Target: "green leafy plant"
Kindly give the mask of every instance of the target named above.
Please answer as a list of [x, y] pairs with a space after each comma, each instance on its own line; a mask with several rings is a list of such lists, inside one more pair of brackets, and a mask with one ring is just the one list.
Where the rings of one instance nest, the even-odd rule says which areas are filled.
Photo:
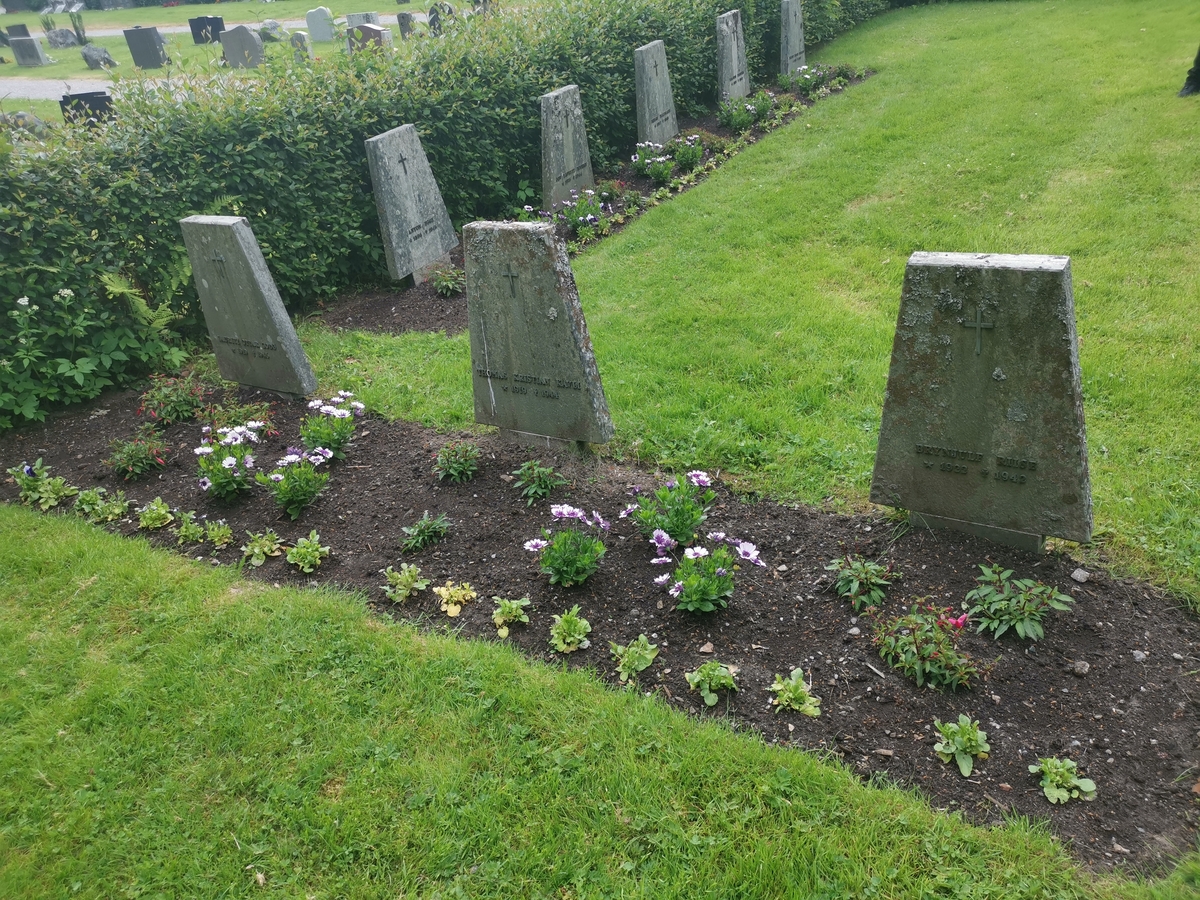
[[382, 588], [389, 599], [403, 603], [416, 592], [426, 589], [430, 583], [428, 579], [420, 578], [421, 572], [417, 566], [401, 562], [400, 570], [396, 572], [390, 564], [386, 569], [379, 570], [387, 579], [387, 585]]
[[683, 173], [693, 172], [704, 158], [705, 148], [698, 133], [687, 136], [676, 138], [667, 146], [666, 151], [670, 154], [679, 170]]
[[1088, 801], [1095, 799], [1097, 793], [1095, 784], [1092, 780], [1079, 777], [1076, 763], [1071, 759], [1039, 758], [1037, 765], [1029, 765], [1028, 769], [1030, 774], [1041, 774], [1041, 786], [1046, 797], [1052, 803], [1064, 803], [1076, 798]]
[[1012, 579], [1012, 571], [981, 565], [982, 574], [977, 577], [978, 586], [966, 595], [966, 602], [977, 604], [969, 610], [970, 615], [980, 617], [979, 633], [990, 630], [997, 639], [1011, 627], [1022, 638], [1037, 640], [1044, 636], [1042, 620], [1050, 609], [1067, 611], [1074, 602], [1074, 598], [1059, 592], [1055, 588], [1030, 579]]
[[20, 490], [19, 498], [22, 503], [36, 506], [44, 512], [66, 499], [79, 493], [78, 488], [68, 484], [62, 476], [49, 476], [50, 467], [44, 466], [40, 456], [33, 465], [24, 464], [7, 469], [7, 474], [13, 477]]
[[260, 424], [259, 433], [270, 435], [276, 433], [273, 427], [273, 408], [271, 403], [266, 401], [241, 403], [235, 399], [227, 398], [222, 403], [205, 406], [196, 413], [197, 418], [209, 425], [214, 430], [229, 428], [247, 422], [256, 422]]
[[633, 677], [650, 666], [658, 654], [657, 645], [651, 644], [644, 633], [639, 635], [636, 639], [623, 646], [610, 641], [610, 651], [613, 659], [617, 664], [617, 672], [622, 683], [626, 683]]
[[276, 468], [270, 473], [257, 472], [255, 480], [266, 487], [276, 503], [294, 521], [307, 506], [311, 504], [324, 489], [329, 481], [329, 474], [317, 471], [317, 467], [323, 464], [332, 456], [332, 451], [317, 446], [311, 453], [303, 453], [295, 448], [289, 448], [289, 452], [276, 463]]
[[555, 651], [562, 653], [569, 653], [581, 649], [585, 649], [590, 646], [590, 641], [586, 637], [592, 630], [589, 622], [580, 615], [581, 606], [577, 604], [561, 615], [554, 615], [552, 624], [550, 628], [550, 637], [549, 642]]
[[831, 65], [820, 63], [809, 66], [802, 66], [793, 73], [780, 75], [779, 82], [783, 89], [805, 99], [814, 100], [842, 87], [859, 74], [855, 68], [847, 64]]
[[553, 220], [566, 225], [570, 232], [582, 242], [592, 240], [598, 235], [608, 233], [611, 227], [607, 214], [606, 205], [594, 190], [586, 189], [581, 192], [572, 189], [570, 199], [562, 201], [551, 211]]
[[450, 531], [451, 523], [444, 514], [440, 514], [435, 518], [431, 518], [427, 509], [420, 519], [411, 526], [403, 526], [401, 530], [408, 536], [401, 543], [401, 552], [418, 552], [442, 539]]
[[471, 585], [466, 582], [459, 584], [447, 579], [446, 585], [433, 588], [433, 592], [440, 598], [440, 608], [450, 617], [456, 617], [460, 615], [463, 606], [468, 602], [477, 598], [477, 594]]
[[247, 532], [248, 541], [241, 548], [244, 557], [252, 567], [259, 567], [263, 565], [268, 557], [277, 557], [283, 553], [283, 543], [279, 535], [272, 529], [267, 528], [264, 532], [258, 533]]
[[199, 486], [204, 492], [209, 492], [220, 500], [228, 502], [252, 487], [255, 461], [253, 445], [259, 442], [258, 432], [264, 424], [255, 420], [241, 425], [218, 429], [214, 433], [207, 425], [203, 430], [202, 444], [193, 451], [198, 458]]
[[718, 700], [717, 691], [724, 690], [737, 691], [733, 669], [715, 660], [710, 660], [691, 672], [685, 673], [685, 677], [692, 690], [699, 691], [705, 704], [710, 707], [715, 705]]
[[305, 418], [300, 425], [301, 438], [305, 446], [311, 451], [321, 448], [331, 451], [332, 456], [340, 460], [346, 458], [345, 448], [353, 437], [355, 430], [355, 418], [363, 415], [365, 407], [362, 403], [352, 399], [354, 395], [346, 391], [340, 391], [328, 401], [317, 398], [308, 403], [308, 408], [315, 411]]
[[178, 546], [187, 543], [201, 543], [205, 538], [205, 529], [204, 525], [196, 521], [196, 513], [192, 511], [187, 511], [180, 514], [177, 529]]
[[719, 546], [711, 552], [702, 546], [686, 548], [683, 559], [673, 574], [656, 579], [669, 586], [668, 593], [677, 600], [676, 608], [690, 612], [707, 612], [725, 608], [734, 591], [734, 557], [726, 547]]
[[497, 636], [502, 639], [507, 638], [509, 634], [509, 625], [515, 623], [528, 624], [530, 620], [525, 610], [532, 603], [528, 595], [517, 599], [510, 599], [498, 596], [493, 596], [496, 606], [491, 619], [497, 628]]
[[115, 521], [123, 517], [133, 503], [126, 499], [123, 491], [118, 490], [114, 496], [108, 498], [106, 489], [98, 487], [79, 492], [74, 507], [75, 512], [85, 518], [89, 523], [97, 524]]
[[462, 441], [450, 441], [439, 450], [436, 456], [433, 472], [439, 480], [448, 480], [454, 483], [462, 483], [470, 480], [477, 474], [480, 455], [479, 447], [471, 443]]
[[159, 375], [151, 376], [151, 385], [142, 395], [137, 414], [146, 416], [154, 426], [166, 426], [193, 419], [203, 406], [206, 391], [204, 387], [192, 374], [182, 377]]
[[145, 530], [154, 530], [164, 527], [172, 522], [174, 518], [167, 503], [160, 497], [156, 497], [138, 510], [139, 528]]
[[435, 267], [430, 271], [428, 279], [438, 294], [443, 297], [448, 297], [458, 293], [462, 293], [465, 288], [465, 271], [449, 265], [440, 265]]
[[942, 736], [942, 740], [934, 745], [934, 751], [943, 762], [949, 764], [952, 760], [956, 763], [963, 777], [969, 777], [972, 773], [975, 758], [986, 759], [990, 752], [990, 747], [986, 740], [986, 733], [979, 730], [979, 722], [972, 720], [964, 714], [960, 714], [957, 723], [944, 723], [935, 718], [933, 724]]
[[650, 536], [657, 530], [662, 530], [676, 542], [686, 545], [694, 539], [700, 527], [707, 518], [707, 512], [716, 498], [716, 494], [711, 488], [711, 480], [707, 473], [698, 470], [690, 472], [681, 480], [672, 479], [652, 494], [638, 493], [633, 504], [621, 512], [621, 517], [630, 517], [645, 535]]
[[511, 474], [517, 477], [514, 483], [514, 487], [520, 489], [522, 498], [527, 499], [527, 505], [531, 506], [535, 501], [548, 498], [553, 490], [566, 484], [566, 480], [549, 466], [542, 466], [540, 460], [528, 460]]
[[968, 655], [959, 651], [957, 646], [961, 631], [968, 618], [967, 614], [954, 618], [949, 609], [935, 607], [927, 602], [914, 604], [909, 613], [877, 623], [874, 642], [882, 658], [894, 668], [915, 679], [918, 686], [928, 685], [940, 689], [970, 688], [971, 678], [979, 674], [978, 668]]
[[811, 717], [820, 716], [820, 698], [813, 694], [811, 684], [805, 682], [802, 670], [798, 667], [793, 669], [787, 679], [776, 673], [774, 684], [768, 690], [776, 694], [772, 700], [776, 713], [785, 708], [790, 709]]
[[310, 574], [321, 565], [322, 561], [330, 555], [330, 547], [321, 545], [317, 530], [313, 529], [307, 537], [302, 537], [297, 540], [294, 546], [287, 551], [286, 556], [287, 562], [297, 566], [302, 573]]
[[143, 475], [165, 467], [168, 446], [151, 423], [144, 423], [137, 431], [131, 440], [116, 439], [110, 443], [111, 456], [103, 463], [127, 481], [134, 480]]
[[884, 588], [891, 584], [891, 579], [895, 577], [890, 564], [886, 567], [857, 555], [848, 555], [843, 559], [836, 559], [824, 568], [835, 573], [835, 590], [839, 596], [850, 600], [853, 610], [857, 613], [882, 602], [885, 596]]
[[581, 584], [598, 570], [599, 563], [607, 550], [601, 538], [572, 528], [565, 528], [552, 534], [549, 530], [543, 530], [541, 538], [530, 540], [524, 544], [525, 549], [539, 553], [541, 571], [550, 576], [550, 583], [566, 587]]
[[232, 543], [233, 539], [233, 532], [232, 527], [223, 520], [211, 520], [206, 523], [205, 530], [205, 538], [218, 549], [222, 549]]

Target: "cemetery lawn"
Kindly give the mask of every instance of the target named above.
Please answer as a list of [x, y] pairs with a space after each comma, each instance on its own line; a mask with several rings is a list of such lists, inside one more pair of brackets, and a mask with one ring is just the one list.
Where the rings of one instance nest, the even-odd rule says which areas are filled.
[[584, 673], [531, 662], [503, 645], [438, 636], [370, 615], [361, 596], [326, 589], [272, 588], [58, 516], [47, 516], [0, 504], [0, 694], [5, 728], [0, 743], [0, 892], [7, 898], [59, 896], [562, 897], [929, 897], [1183, 897], [1200, 873], [1192, 862], [1155, 888], [1082, 873], [1039, 828], [1018, 817], [997, 829], [977, 829], [882, 781], [868, 787], [839, 765], [778, 748], [714, 722], [699, 722], [639, 693], [606, 689]]
[[[1189, 0], [1154, 3], [958, 3], [907, 8], [872, 20], [811, 55], [814, 60], [851, 63], [878, 71], [865, 82], [826, 100], [727, 163], [715, 176], [577, 257], [573, 264], [617, 434], [608, 452], [621, 459], [677, 469], [699, 466], [730, 473], [745, 492], [853, 510], [866, 502], [905, 261], [914, 249], [1062, 254], [1072, 258], [1097, 533], [1086, 557], [1155, 580], [1200, 605], [1200, 421], [1194, 401], [1200, 366], [1193, 307], [1200, 290], [1200, 258], [1193, 251], [1200, 224], [1194, 148], [1200, 140], [1197, 102], [1176, 97], [1200, 35], [1200, 7]], [[466, 334], [383, 338], [309, 328], [306, 334], [319, 368], [360, 385], [373, 409], [443, 427], [460, 427], [472, 417]]]

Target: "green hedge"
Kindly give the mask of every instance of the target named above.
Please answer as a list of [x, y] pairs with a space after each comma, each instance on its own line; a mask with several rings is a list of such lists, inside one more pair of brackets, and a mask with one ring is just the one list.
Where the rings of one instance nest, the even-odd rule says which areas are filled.
[[[580, 86], [593, 160], [600, 170], [626, 156], [636, 139], [632, 49], [656, 38], [665, 41], [677, 105], [685, 115], [710, 108], [715, 99], [715, 17], [732, 6], [723, 0], [565, 0], [537, 9], [463, 20], [440, 40], [420, 40], [404, 55], [345, 54], [334, 48], [313, 65], [296, 65], [282, 55], [258, 77], [186, 76], [161, 83], [125, 81], [117, 120], [96, 132], [64, 127], [48, 154], [15, 156], [0, 176], [0, 303], [25, 296], [41, 303], [64, 287], [132, 333], [139, 346], [126, 360], [108, 358], [102, 380], [121, 383], [158, 363], [157, 335], [127, 300], [109, 298], [99, 287], [100, 272], [119, 272], [139, 289], [151, 307], [169, 305], [182, 332], [198, 327], [197, 302], [177, 221], [192, 214], [237, 214], [250, 220], [284, 301], [292, 309], [384, 277], [383, 252], [363, 144], [366, 138], [410, 121], [416, 125], [455, 224], [508, 212], [520, 181], [540, 182], [540, 95], [571, 82]], [[751, 70], [757, 83], [769, 82], [778, 54], [778, 0], [746, 0], [740, 4]], [[89, 381], [68, 392], [50, 390], [51, 374], [62, 362], [26, 368], [21, 399], [12, 389], [13, 374], [0, 366], [0, 427], [10, 418], [42, 418], [43, 410], [28, 397], [44, 377], [48, 403], [93, 394], [105, 385]], [[823, 41], [887, 7], [888, 0], [805, 0], [807, 41]], [[0, 353], [8, 355], [17, 337], [1, 316]]]

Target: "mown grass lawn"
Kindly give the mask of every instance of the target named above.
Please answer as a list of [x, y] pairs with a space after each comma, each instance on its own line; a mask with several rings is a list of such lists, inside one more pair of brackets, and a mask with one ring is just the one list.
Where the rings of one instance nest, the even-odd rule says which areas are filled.
[[[1200, 8], [1188, 0], [1156, 2], [1030, 2], [919, 6], [886, 14], [813, 54], [815, 60], [849, 62], [878, 71], [870, 80], [828, 100], [727, 163], [708, 183], [651, 212], [618, 236], [575, 258], [574, 267], [618, 434], [610, 452], [669, 467], [703, 466], [734, 473], [742, 487], [777, 498], [858, 507], [866, 500], [905, 260], [914, 249], [1064, 254], [1072, 260], [1098, 536], [1119, 566], [1167, 584], [1196, 602], [1200, 595], [1200, 425], [1194, 394], [1200, 377], [1193, 309], [1200, 292], [1200, 259], [1193, 250], [1200, 225], [1197, 101], [1176, 98], [1200, 33]], [[466, 339], [415, 335], [385, 341], [307, 330], [311, 352], [342, 381], [356, 372], [378, 408], [448, 428], [471, 419]], [[378, 362], [364, 347], [380, 346]]]

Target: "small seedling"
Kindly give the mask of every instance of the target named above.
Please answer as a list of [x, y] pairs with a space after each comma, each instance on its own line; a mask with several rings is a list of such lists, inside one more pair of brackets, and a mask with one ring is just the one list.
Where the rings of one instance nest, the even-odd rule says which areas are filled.
[[448, 297], [461, 292], [465, 289], [465, 272], [461, 269], [446, 265], [440, 265], [433, 268], [429, 274], [429, 281], [440, 296]]
[[7, 474], [12, 475], [20, 490], [19, 500], [24, 504], [37, 506], [45, 512], [67, 498], [79, 494], [78, 488], [68, 484], [62, 476], [49, 477], [48, 473], [50, 468], [43, 466], [41, 457], [32, 465], [24, 464], [7, 469]]
[[692, 690], [698, 690], [707, 706], [714, 706], [718, 700], [717, 691], [722, 690], [736, 691], [736, 687], [733, 669], [715, 660], [712, 660], [703, 664], [692, 672], [685, 673], [685, 677]]
[[591, 645], [586, 636], [592, 631], [590, 623], [580, 615], [580, 605], [577, 604], [561, 615], [554, 615], [550, 631], [550, 643], [554, 650], [561, 653], [569, 653], [581, 649], [586, 649]]
[[438, 451], [433, 471], [439, 480], [448, 480], [454, 483], [462, 483], [470, 480], [477, 474], [480, 452], [477, 446], [468, 442], [450, 441]]
[[1073, 760], [1053, 758], [1039, 758], [1037, 765], [1028, 766], [1030, 774], [1041, 774], [1041, 785], [1044, 793], [1050, 803], [1065, 803], [1072, 799], [1078, 798], [1088, 802], [1096, 798], [1096, 786], [1092, 780], [1078, 777], [1076, 764]]
[[610, 642], [610, 649], [613, 659], [617, 664], [617, 672], [622, 683], [626, 683], [633, 677], [650, 666], [658, 654], [657, 645], [651, 644], [644, 633], [625, 646]]
[[445, 586], [432, 588], [434, 592], [441, 600], [440, 608], [450, 617], [456, 617], [460, 615], [463, 606], [468, 602], [477, 598], [477, 594], [469, 583], [465, 582], [458, 584], [448, 579]]
[[295, 565], [304, 573], [309, 574], [321, 565], [322, 560], [330, 554], [330, 547], [321, 545], [318, 533], [315, 529], [310, 531], [309, 536], [298, 539], [293, 547], [287, 551], [286, 558], [288, 562]]
[[416, 592], [426, 589], [430, 583], [428, 579], [420, 579], [420, 569], [416, 566], [405, 563], [401, 563], [400, 571], [395, 571], [391, 565], [379, 572], [385, 575], [388, 584], [382, 588], [389, 599], [403, 603]]
[[818, 717], [820, 713], [820, 698], [811, 693], [811, 684], [805, 682], [801, 668], [794, 668], [787, 679], [776, 673], [774, 684], [768, 690], [777, 694], [771, 701], [776, 707], [776, 713], [785, 708], [794, 710], [811, 717]]
[[213, 544], [215, 548], [222, 549], [230, 544], [233, 539], [233, 529], [224, 520], [210, 521], [206, 524], [205, 533], [206, 539]]
[[492, 619], [497, 628], [497, 636], [503, 640], [509, 636], [509, 625], [515, 623], [528, 624], [530, 620], [525, 610], [531, 603], [530, 598], [527, 596], [514, 600], [497, 596], [493, 596], [496, 606]]
[[991, 748], [986, 741], [986, 733], [979, 730], [979, 721], [973, 721], [964, 714], [960, 714], [957, 723], [943, 723], [935, 718], [933, 723], [942, 736], [942, 741], [934, 745], [934, 751], [944, 763], [956, 762], [963, 777], [969, 777], [973, 771], [974, 758], [987, 759]]
[[116, 439], [110, 443], [111, 456], [103, 463], [127, 481], [134, 480], [143, 475], [165, 467], [168, 448], [166, 443], [150, 423], [143, 423], [130, 441]]
[[196, 513], [192, 511], [187, 511], [180, 514], [179, 521], [177, 528], [178, 544], [202, 542], [205, 538], [205, 529], [204, 525], [196, 521]]
[[440, 514], [435, 519], [430, 517], [427, 510], [420, 519], [411, 526], [404, 526], [401, 530], [408, 536], [401, 544], [401, 552], [416, 552], [422, 550], [443, 538], [449, 531], [451, 524], [444, 514]]
[[859, 556], [849, 555], [842, 559], [835, 560], [824, 568], [828, 571], [835, 572], [835, 590], [839, 596], [850, 600], [853, 610], [858, 613], [883, 601], [885, 594], [883, 589], [891, 583], [893, 572], [891, 565], [885, 567]]
[[1050, 609], [1065, 611], [1074, 603], [1074, 598], [1059, 592], [1054, 588], [1031, 579], [1012, 579], [1012, 571], [981, 565], [982, 574], [976, 578], [979, 586], [966, 595], [966, 601], [977, 603], [969, 612], [971, 616], [980, 616], [979, 633], [989, 630], [998, 638], [1011, 627], [1022, 638], [1037, 640], [1043, 637], [1042, 619]]
[[127, 513], [132, 501], [126, 499], [123, 491], [118, 490], [115, 495], [105, 500], [106, 490], [100, 487], [80, 492], [76, 500], [74, 508], [76, 513], [84, 517], [89, 523], [96, 524], [115, 521], [123, 517]]
[[154, 530], [164, 527], [174, 520], [167, 503], [160, 497], [155, 497], [154, 499], [138, 510], [139, 528], [145, 530]]
[[246, 544], [241, 547], [243, 557], [248, 559], [249, 564], [254, 567], [259, 567], [263, 565], [267, 557], [277, 557], [283, 553], [283, 544], [281, 538], [271, 528], [261, 533], [247, 532], [248, 540]]
[[535, 501], [548, 498], [555, 488], [567, 484], [566, 480], [551, 467], [541, 465], [540, 460], [528, 460], [512, 473], [516, 478], [513, 486], [521, 490], [521, 496], [527, 500], [527, 505], [531, 506]]

